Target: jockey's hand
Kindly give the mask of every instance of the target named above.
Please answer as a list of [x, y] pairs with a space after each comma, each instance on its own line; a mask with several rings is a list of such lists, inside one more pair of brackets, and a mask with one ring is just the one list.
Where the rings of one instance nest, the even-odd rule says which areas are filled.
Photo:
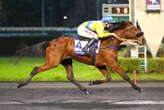
[[137, 41], [132, 39], [128, 39], [124, 41], [127, 45], [128, 44], [135, 43]]
[[115, 33], [110, 33], [110, 35], [121, 41], [124, 41], [126, 39], [118, 37]]

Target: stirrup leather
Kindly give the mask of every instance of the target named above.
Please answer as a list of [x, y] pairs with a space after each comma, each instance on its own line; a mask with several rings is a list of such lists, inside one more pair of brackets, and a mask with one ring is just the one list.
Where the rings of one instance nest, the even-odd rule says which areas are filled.
[[88, 48], [93, 44], [94, 40], [95, 39], [91, 39], [85, 46], [82, 50], [82, 51], [87, 52]]

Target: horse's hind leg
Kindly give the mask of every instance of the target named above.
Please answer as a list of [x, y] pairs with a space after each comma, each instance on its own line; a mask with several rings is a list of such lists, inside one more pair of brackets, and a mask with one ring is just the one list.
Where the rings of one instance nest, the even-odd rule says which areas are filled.
[[38, 71], [38, 67], [34, 67], [30, 75], [27, 80], [24, 81], [20, 83], [17, 87], [18, 88], [19, 88], [28, 84], [32, 78], [37, 72], [38, 74], [37, 69]]
[[32, 78], [34, 76], [38, 73], [44, 71], [58, 66], [59, 65], [63, 55], [63, 52], [62, 54], [60, 50], [59, 52], [59, 48], [58, 50], [52, 50], [51, 48], [47, 48], [46, 51], [46, 64], [45, 64], [42, 66], [38, 67], [34, 67], [30, 75], [27, 80], [26, 80], [18, 85], [17, 87], [19, 88], [28, 84]]
[[[16, 87], [19, 88], [22, 87], [28, 84], [31, 80], [33, 78], [33, 76], [35, 76], [38, 73], [52, 68], [55, 67], [55, 66], [50, 66], [51, 65], [46, 64], [40, 67], [34, 67], [30, 75], [27, 80], [24, 81], [22, 82]], [[57, 65], [56, 66], [57, 66]]]
[[65, 68], [67, 72], [67, 77], [69, 81], [70, 81], [77, 86], [80, 90], [86, 94], [89, 94], [88, 90], [77, 82], [78, 81], [75, 81], [72, 69], [72, 59], [66, 59], [61, 62], [61, 63]]
[[95, 85], [104, 83], [109, 82], [111, 81], [111, 77], [105, 65], [103, 66], [97, 66], [97, 67], [100, 71], [106, 78], [105, 79], [92, 81], [88, 84], [90, 85]]

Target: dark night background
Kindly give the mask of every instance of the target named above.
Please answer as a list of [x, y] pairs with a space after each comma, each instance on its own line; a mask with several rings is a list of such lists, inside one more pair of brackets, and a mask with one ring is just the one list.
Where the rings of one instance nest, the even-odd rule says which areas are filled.
[[[76, 27], [82, 22], [88, 20], [96, 20], [97, 18], [97, 8], [99, 5], [99, 10], [98, 10], [100, 13], [99, 17], [101, 18], [101, 4], [104, 3], [128, 3], [128, 0], [48, 0], [44, 0], [45, 2], [45, 25], [48, 26], [59, 26]], [[0, 26], [3, 27], [21, 27], [19, 26], [28, 27], [37, 27], [41, 26], [42, 8], [42, 0], [0, 0]], [[63, 19], [64, 16], [68, 16], [68, 20]], [[97, 1], [100, 3], [98, 4], [97, 5]]]
[[[95, 20], [100, 19], [102, 18], [101, 9], [102, 3], [128, 3], [128, 0], [45, 0], [44, 4], [45, 23], [45, 27], [67, 27], [72, 28], [76, 27], [81, 23], [88, 20]], [[41, 27], [42, 25], [42, 2], [43, 0], [0, 0], [0, 27]], [[45, 36], [0, 36], [0, 56], [13, 56], [16, 51], [17, 50], [23, 47], [32, 45], [42, 41], [55, 39], [55, 38], [61, 36], [57, 33], [54, 33], [56, 34]], [[7, 31], [9, 32], [0, 30], [0, 33], [13, 33], [9, 31]], [[64, 19], [64, 16], [67, 16], [67, 19]]]
[[[96, 4], [95, 0], [45, 0], [45, 25], [48, 26], [63, 26], [72, 27], [76, 26], [83, 21], [87, 20], [96, 19]], [[29, 27], [37, 27], [41, 26], [41, 12], [42, 0], [2, 0], [2, 6], [0, 11], [2, 18], [1, 16], [0, 25], [2, 27], [13, 27], [11, 26], [18, 27], [22, 26]], [[63, 19], [64, 16], [68, 16], [68, 19], [66, 20]]]

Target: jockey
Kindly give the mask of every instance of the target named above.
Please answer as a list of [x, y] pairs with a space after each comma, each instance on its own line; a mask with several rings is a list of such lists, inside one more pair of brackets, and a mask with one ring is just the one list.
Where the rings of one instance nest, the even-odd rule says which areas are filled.
[[120, 40], [123, 40], [118, 37], [117, 36], [115, 33], [109, 33], [108, 30], [111, 26], [112, 25], [110, 24], [115, 22], [113, 18], [110, 16], [105, 16], [101, 19], [103, 20], [97, 21], [87, 21], [78, 26], [77, 31], [78, 35], [80, 35], [82, 37], [88, 38], [90, 39], [88, 43], [86, 45], [82, 50], [82, 51], [87, 52], [88, 48], [92, 45], [94, 41], [98, 40], [99, 38], [103, 38], [112, 36]]

